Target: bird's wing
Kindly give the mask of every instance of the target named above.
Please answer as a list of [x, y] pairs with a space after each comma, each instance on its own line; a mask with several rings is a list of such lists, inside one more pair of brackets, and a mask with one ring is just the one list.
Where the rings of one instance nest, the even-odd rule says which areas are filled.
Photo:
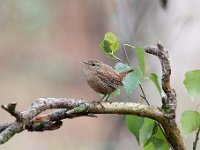
[[120, 88], [118, 87], [123, 85], [118, 76], [116, 75], [118, 74], [114, 74], [106, 73], [107, 74], [103, 73], [105, 74], [99, 73], [98, 76], [101, 80], [109, 86], [113, 88], [114, 89]]

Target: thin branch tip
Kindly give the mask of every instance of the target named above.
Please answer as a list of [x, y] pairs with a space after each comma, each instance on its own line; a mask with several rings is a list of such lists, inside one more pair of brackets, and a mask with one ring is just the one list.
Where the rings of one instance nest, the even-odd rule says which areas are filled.
[[6, 105], [1, 105], [1, 108], [7, 111], [14, 111], [16, 107], [17, 103], [16, 102], [12, 102]]

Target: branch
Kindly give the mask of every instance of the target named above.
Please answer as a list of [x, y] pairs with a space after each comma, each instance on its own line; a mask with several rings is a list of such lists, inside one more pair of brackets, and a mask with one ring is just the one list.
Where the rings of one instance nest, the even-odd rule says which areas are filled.
[[[17, 120], [4, 128], [0, 133], [0, 145], [6, 142], [13, 136], [17, 133], [21, 132], [26, 129], [29, 131], [38, 131], [51, 130], [58, 129], [62, 125], [60, 120], [67, 118], [71, 118], [83, 116], [95, 116], [89, 114], [130, 114], [142, 116], [146, 117], [151, 118], [160, 122], [164, 116], [162, 112], [157, 108], [139, 104], [133, 103], [120, 102], [106, 103], [95, 105], [83, 99], [75, 100], [76, 99], [54, 98], [39, 98], [33, 102], [29, 108], [25, 111], [21, 112], [22, 116], [21, 115], [20, 121]], [[43, 115], [37, 116], [42, 112], [48, 109], [57, 109], [64, 108], [62, 110], [54, 112], [50, 115]]]
[[96, 117], [95, 115], [91, 114], [84, 113], [80, 114], [68, 114], [66, 109], [62, 110], [60, 110], [56, 111], [51, 114], [49, 114], [39, 115], [34, 118], [30, 121], [29, 122], [25, 127], [28, 131], [39, 131], [39, 132], [47, 130], [54, 130], [58, 129], [62, 126], [62, 122], [61, 120], [68, 118], [68, 119], [72, 119], [78, 117], [85, 116], [92, 117]]
[[[67, 118], [71, 118], [83, 116], [91, 116], [88, 114], [121, 114], [125, 115], [129, 114], [141, 116], [150, 118], [160, 123], [166, 132], [166, 130], [170, 129], [170, 133], [177, 139], [176, 145], [181, 145], [179, 138], [181, 139], [179, 134], [177, 134], [173, 126], [168, 126], [168, 119], [164, 117], [164, 113], [157, 108], [153, 106], [149, 106], [135, 103], [127, 102], [112, 102], [114, 103], [107, 102], [96, 105], [87, 101], [83, 99], [75, 100], [76, 99], [54, 98], [39, 98], [33, 102], [29, 108], [25, 111], [21, 112], [22, 116], [19, 121], [15, 121], [8, 126], [2, 131], [0, 133], [0, 144], [7, 142], [13, 136], [17, 133], [19, 133], [27, 129], [29, 131], [41, 131], [58, 129], [61, 125], [60, 120]], [[37, 117], [40, 113], [48, 109], [58, 109], [58, 108], [63, 110], [52, 113], [52, 115], [44, 115]], [[47, 122], [51, 120], [52, 126]], [[54, 117], [59, 115], [60, 113], [59, 117]]]
[[8, 123], [4, 123], [6, 124], [0, 124], [0, 133], [9, 126], [11, 125]]
[[165, 112], [165, 113], [168, 117], [173, 119], [175, 121], [176, 113], [175, 114], [177, 103], [175, 90], [171, 88], [170, 82], [171, 68], [169, 59], [168, 52], [160, 42], [158, 42], [157, 45], [157, 47], [153, 46], [146, 46], [144, 49], [146, 52], [152, 54], [156, 56], [160, 59], [162, 70], [162, 77], [161, 82], [163, 91], [167, 95], [162, 97], [162, 107]]
[[[14, 104], [12, 103], [11, 103], [7, 105], [2, 105], [2, 108], [8, 112], [17, 119], [16, 120], [16, 121], [12, 123], [5, 125], [0, 126], [1, 131], [0, 134], [0, 144], [2, 144], [9, 140], [9, 139], [17, 133], [21, 132], [26, 129], [26, 127], [30, 129], [30, 131], [33, 130], [37, 131], [41, 129], [41, 130], [45, 130], [50, 129], [52, 130], [58, 128], [63, 124], [59, 121], [55, 121], [55, 119], [48, 123], [44, 118], [40, 124], [36, 124], [38, 119], [31, 120], [35, 117], [42, 112], [48, 109], [59, 108], [71, 109], [76, 108], [75, 110], [78, 111], [78, 107], [81, 111], [80, 107], [83, 102], [86, 107], [88, 105], [87, 101], [86, 101], [82, 99], [76, 101], [72, 99], [67, 99], [61, 98], [57, 99], [53, 98], [40, 98], [36, 100], [35, 100], [27, 110], [23, 112], [19, 112], [15, 110], [16, 105], [15, 103], [15, 107], [10, 107]], [[63, 117], [63, 112], [60, 112], [56, 117], [61, 119], [65, 117]], [[66, 113], [66, 118], [72, 118], [72, 115]], [[50, 116], [56, 116], [55, 113]], [[15, 115], [16, 113], [21, 115]], [[31, 125], [33, 126], [31, 128], [30, 124]]]
[[[153, 46], [145, 46], [144, 49], [147, 53], [149, 53], [158, 57], [160, 61], [162, 69], [162, 78], [161, 80], [162, 88], [165, 94], [165, 96], [162, 96], [162, 111], [163, 111], [166, 118], [168, 118], [166, 123], [169, 125], [165, 126], [161, 123], [166, 135], [166, 137], [169, 142], [174, 149], [186, 149], [185, 144], [181, 135], [180, 132], [179, 128], [177, 126], [175, 119], [176, 115], [176, 111], [177, 103], [175, 90], [171, 87], [170, 81], [171, 69], [168, 53], [168, 52], [164, 47], [161, 42], [157, 42], [157, 47]], [[179, 140], [179, 142], [182, 146], [180, 147], [175, 143], [178, 142], [173, 140]], [[174, 130], [174, 135], [171, 134], [171, 130]]]

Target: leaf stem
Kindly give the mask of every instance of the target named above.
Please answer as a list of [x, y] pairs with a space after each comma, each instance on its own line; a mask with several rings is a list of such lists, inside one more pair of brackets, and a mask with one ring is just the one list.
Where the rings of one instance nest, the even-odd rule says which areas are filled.
[[123, 63], [124, 63], [122, 60], [113, 54], [111, 54], [113, 58]]

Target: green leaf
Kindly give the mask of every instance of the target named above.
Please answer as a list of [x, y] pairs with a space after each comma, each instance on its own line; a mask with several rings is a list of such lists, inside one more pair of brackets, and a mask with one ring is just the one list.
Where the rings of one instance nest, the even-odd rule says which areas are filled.
[[155, 124], [154, 131], [154, 135], [153, 136], [157, 138], [161, 139], [166, 143], [167, 143], [168, 146], [168, 143], [167, 142], [165, 136], [162, 131], [159, 125], [157, 124]]
[[168, 144], [162, 131], [158, 125], [152, 120], [148, 118], [145, 118], [137, 116], [130, 115], [126, 115], [126, 124], [131, 133], [135, 136], [139, 144], [143, 143], [144, 149], [147, 150], [169, 150], [169, 144]]
[[114, 41], [110, 47], [113, 52], [114, 52], [118, 49], [120, 44], [119, 43], [117, 40], [115, 43]]
[[166, 140], [166, 139], [161, 129], [158, 125], [159, 124], [155, 124], [153, 134], [144, 144], [144, 149], [148, 150], [149, 146], [150, 147], [152, 148], [149, 150], [169, 150], [170, 147]]
[[125, 76], [122, 82], [124, 86], [126, 92], [129, 97], [130, 97], [133, 92], [134, 89], [138, 87], [142, 78], [142, 74], [140, 70], [138, 69], [134, 69], [134, 71], [126, 75], [126, 78]]
[[145, 74], [145, 63], [144, 54], [145, 56], [144, 48], [136, 48], [136, 53], [137, 57], [141, 72], [142, 72], [144, 77]]
[[114, 33], [110, 32], [108, 33], [106, 33], [104, 37], [103, 41], [101, 41], [100, 45], [99, 45], [102, 50], [104, 50], [104, 52], [108, 54], [112, 54], [119, 49], [119, 45], [120, 45], [117, 37]]
[[127, 70], [131, 68], [126, 64], [124, 64], [120, 62], [115, 65], [115, 70], [118, 72], [122, 72]]
[[185, 133], [187, 134], [192, 132], [196, 130], [198, 127], [199, 129], [200, 123], [200, 113], [196, 111], [190, 110], [186, 110], [188, 111], [184, 111], [182, 114], [181, 122], [182, 126], [182, 129], [183, 127]]
[[153, 143], [151, 142], [150, 142], [144, 146], [143, 149], [146, 150], [156, 150]]
[[157, 74], [153, 73], [151, 73], [149, 77], [153, 82], [156, 86], [161, 96], [162, 92], [161, 87], [159, 81], [158, 82], [158, 78]]
[[185, 74], [185, 78], [183, 83], [184, 83], [186, 88], [191, 96], [192, 96], [192, 100], [196, 98], [200, 93], [200, 70], [195, 70], [193, 71], [189, 71]]
[[109, 41], [105, 40], [104, 40], [102, 41], [101, 41], [100, 45], [99, 45], [102, 50], [104, 50], [105, 53], [112, 53], [111, 47], [110, 49], [111, 43]]
[[169, 146], [166, 142], [166, 141], [163, 140], [156, 137], [151, 137], [149, 141], [144, 146], [144, 150], [169, 150], [170, 147]]
[[127, 127], [130, 131], [136, 138], [139, 144], [140, 144], [139, 136], [139, 132], [144, 122], [144, 118], [142, 117], [137, 116], [133, 115], [126, 115], [126, 125]]
[[155, 123], [152, 119], [146, 118], [145, 117], [144, 122], [140, 130], [139, 136], [140, 142], [141, 143], [148, 139], [152, 136]]
[[111, 32], [109, 32], [105, 34], [104, 40], [106, 40], [110, 42], [111, 43], [115, 43], [117, 40], [118, 42], [118, 40], [117, 36], [113, 33]]

